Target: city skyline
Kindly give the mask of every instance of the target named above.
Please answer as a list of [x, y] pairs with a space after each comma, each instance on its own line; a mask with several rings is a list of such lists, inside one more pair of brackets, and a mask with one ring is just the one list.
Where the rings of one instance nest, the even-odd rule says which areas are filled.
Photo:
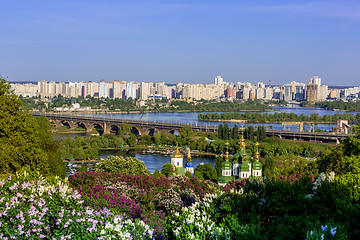
[[54, 82], [40, 81], [34, 84], [33, 83], [23, 84], [12, 83], [11, 87], [17, 95], [32, 97], [38, 96], [45, 97], [54, 97], [60, 95], [67, 97], [96, 97], [105, 99], [107, 98], [136, 99], [147, 100], [157, 98], [197, 100], [221, 100], [219, 99], [238, 100], [256, 99], [263, 100], [280, 100], [301, 102], [306, 101], [312, 102], [341, 99], [350, 101], [359, 100], [360, 94], [360, 86], [348, 88], [329, 88], [329, 86], [322, 84], [322, 79], [316, 75], [310, 78], [307, 84], [293, 81], [282, 86], [265, 85], [262, 81], [255, 84], [247, 82], [228, 83], [220, 76], [215, 76], [213, 84], [198, 84], [178, 83], [175, 85], [168, 85], [164, 82], [130, 82], [117, 80], [106, 82], [104, 79], [99, 82], [88, 81], [74, 82]]
[[10, 1], [0, 0], [1, 4], [5, 10], [0, 17], [2, 36], [0, 40], [0, 75], [11, 81], [48, 81], [63, 82], [112, 80], [117, 79], [125, 81], [146, 82], [165, 82], [172, 85], [178, 82], [206, 84], [211, 83], [214, 76], [221, 75], [226, 82], [263, 82], [267, 85], [269, 80], [275, 85], [282, 85], [292, 81], [305, 83], [311, 77], [318, 74], [328, 86], [354, 86], [360, 79], [360, 34], [358, 27], [360, 20], [360, 3], [356, 1], [293, 1], [289, 2], [284, 0], [251, 2], [245, 1], [162, 1], [86, 1], [82, 0], [74, 1]]

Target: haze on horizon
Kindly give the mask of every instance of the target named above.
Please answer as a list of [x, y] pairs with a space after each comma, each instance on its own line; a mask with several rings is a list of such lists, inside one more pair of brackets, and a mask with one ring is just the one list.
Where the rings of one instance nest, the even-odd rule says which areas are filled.
[[353, 0], [344, 1], [322, 0], [227, 1], [203, 0], [192, 1], [186, 0], [151, 1], [81, 0], [56, 0], [48, 1], [42, 0], [24, 1], [0, 0], [3, 12], [0, 16], [1, 37], [0, 42], [0, 75], [11, 81], [88, 81], [111, 80], [165, 82], [171, 84], [179, 82], [192, 83], [212, 83], [215, 76], [220, 75], [228, 82], [264, 82], [279, 85], [294, 81], [306, 83], [307, 79], [315, 75], [321, 77], [323, 84], [335, 86], [360, 85], [360, 2]]

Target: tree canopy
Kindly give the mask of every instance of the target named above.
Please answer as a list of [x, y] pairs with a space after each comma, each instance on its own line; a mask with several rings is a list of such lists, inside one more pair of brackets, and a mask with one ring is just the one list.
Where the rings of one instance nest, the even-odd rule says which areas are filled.
[[108, 158], [97, 165], [95, 169], [100, 172], [105, 172], [113, 174], [116, 173], [124, 174], [141, 175], [149, 175], [149, 173], [146, 167], [144, 162], [140, 161], [136, 158], [132, 157], [127, 157], [125, 158], [121, 156], [109, 156]]
[[65, 166], [60, 159], [58, 142], [54, 139], [49, 131], [49, 122], [43, 118], [35, 118], [24, 108], [21, 100], [11, 91], [9, 83], [4, 79], [0, 77], [0, 176], [12, 175], [27, 165], [33, 171], [38, 171], [45, 175], [54, 175], [65, 176]]

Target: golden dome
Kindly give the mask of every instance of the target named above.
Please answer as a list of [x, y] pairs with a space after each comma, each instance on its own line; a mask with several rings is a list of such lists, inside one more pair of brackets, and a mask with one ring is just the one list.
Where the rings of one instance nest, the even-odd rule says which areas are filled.
[[180, 152], [178, 146], [175, 147], [175, 151], [172, 155], [172, 158], [183, 158], [183, 156]]

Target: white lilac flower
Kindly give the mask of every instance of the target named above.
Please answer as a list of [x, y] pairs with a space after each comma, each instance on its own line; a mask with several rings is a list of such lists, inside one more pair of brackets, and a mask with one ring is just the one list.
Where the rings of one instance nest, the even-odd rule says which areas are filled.
[[119, 232], [121, 231], [121, 229], [120, 225], [116, 225], [116, 228], [115, 226], [114, 231]]
[[105, 229], [111, 229], [111, 231], [114, 227], [113, 224], [112, 224], [108, 222], [107, 224], [106, 222]]

